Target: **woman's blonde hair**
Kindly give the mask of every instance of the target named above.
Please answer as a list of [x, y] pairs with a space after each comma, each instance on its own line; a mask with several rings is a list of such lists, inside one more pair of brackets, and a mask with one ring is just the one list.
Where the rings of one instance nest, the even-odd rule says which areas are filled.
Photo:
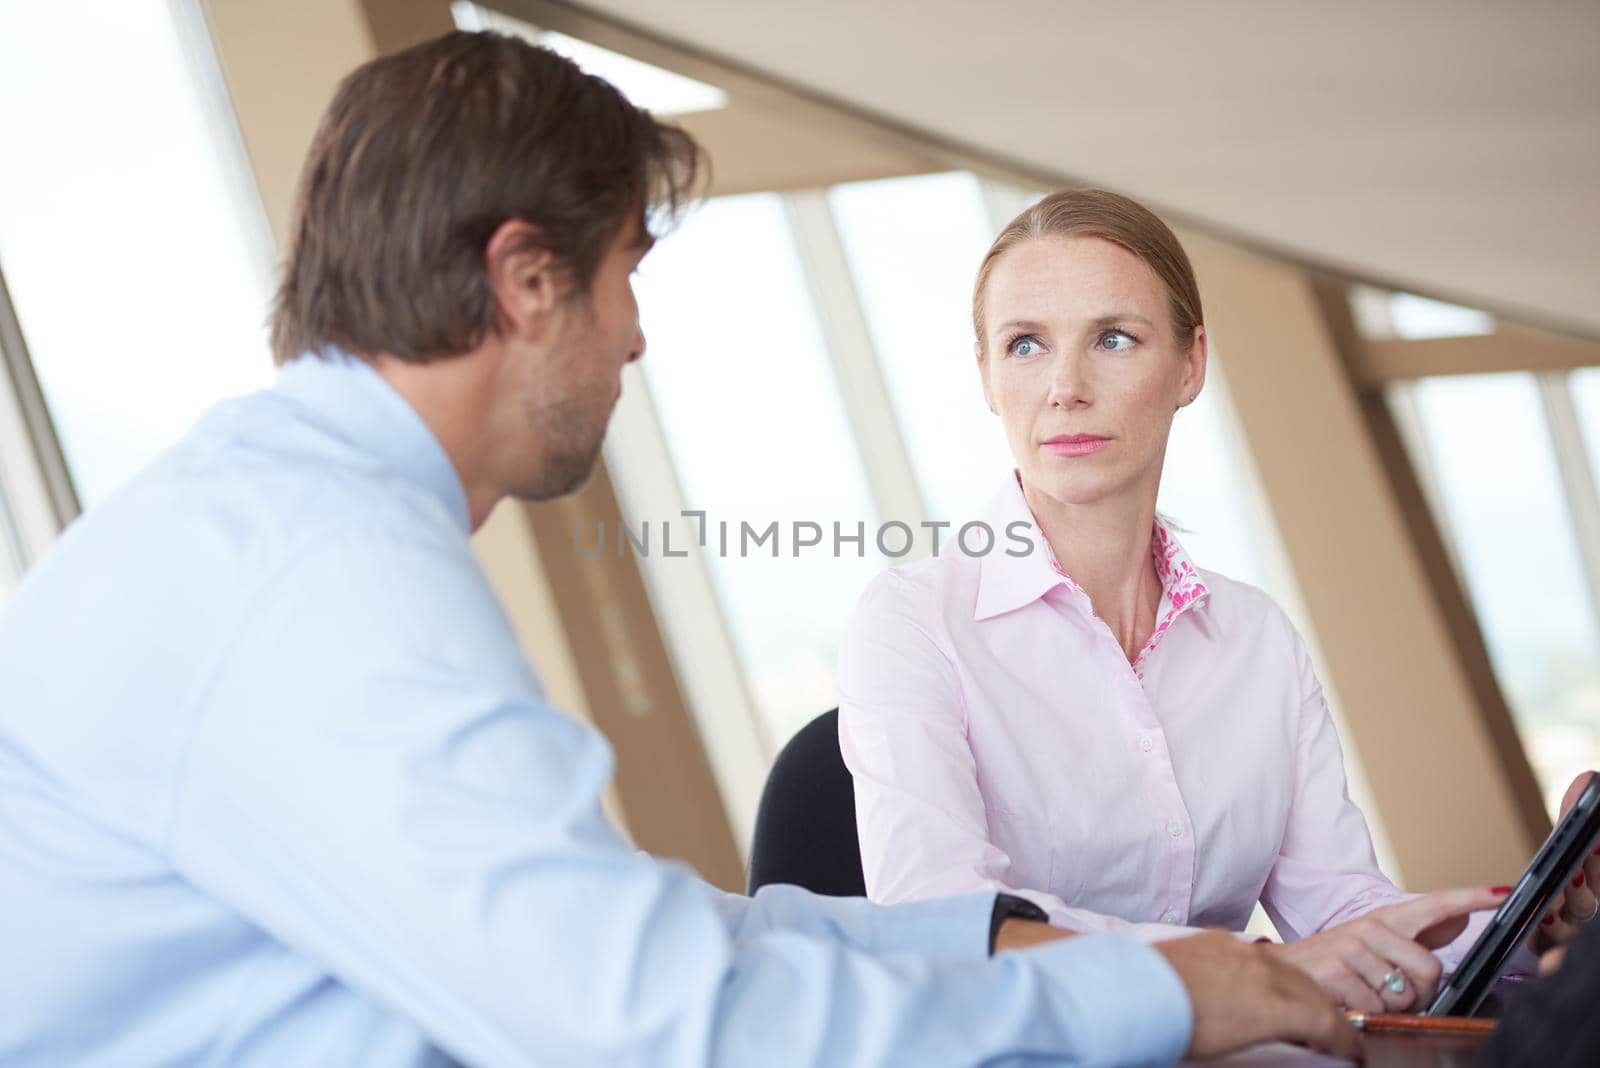
[[980, 354], [985, 350], [984, 291], [995, 263], [1004, 253], [1025, 241], [1047, 236], [1099, 237], [1126, 249], [1150, 266], [1166, 287], [1174, 335], [1180, 345], [1187, 345], [1203, 321], [1200, 296], [1192, 265], [1177, 238], [1157, 215], [1129, 198], [1100, 189], [1072, 189], [1052, 193], [1019, 214], [998, 234], [979, 267], [973, 292], [973, 323]]

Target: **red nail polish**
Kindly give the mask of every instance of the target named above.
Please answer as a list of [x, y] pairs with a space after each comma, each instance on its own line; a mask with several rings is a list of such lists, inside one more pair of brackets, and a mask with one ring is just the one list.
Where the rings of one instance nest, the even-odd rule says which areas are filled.
[[1546, 915], [1542, 922], [1543, 926], [1550, 926], [1554, 924], [1555, 920], [1554, 915]]
[[1498, 886], [1491, 888], [1490, 892], [1493, 894], [1502, 896], [1507, 895], [1514, 889], [1510, 886]]
[[1572, 880], [1571, 884], [1574, 888], [1581, 887], [1584, 881], [1584, 877], [1583, 872], [1580, 871]]

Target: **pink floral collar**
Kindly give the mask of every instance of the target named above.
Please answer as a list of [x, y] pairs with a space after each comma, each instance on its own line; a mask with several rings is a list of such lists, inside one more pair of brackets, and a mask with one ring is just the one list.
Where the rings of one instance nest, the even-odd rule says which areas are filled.
[[1163, 587], [1163, 595], [1157, 611], [1158, 623], [1132, 665], [1136, 673], [1143, 679], [1141, 665], [1173, 622], [1188, 609], [1199, 606], [1209, 599], [1210, 591], [1190, 558], [1166, 524], [1159, 517], [1155, 522], [1151, 551], [1156, 570]]

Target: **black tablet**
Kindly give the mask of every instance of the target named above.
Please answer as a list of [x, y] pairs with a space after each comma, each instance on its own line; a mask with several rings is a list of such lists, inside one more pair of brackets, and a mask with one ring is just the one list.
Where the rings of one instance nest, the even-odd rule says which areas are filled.
[[1592, 777], [1578, 799], [1542, 845], [1535, 858], [1453, 974], [1443, 984], [1424, 1014], [1431, 1016], [1474, 1016], [1498, 979], [1508, 960], [1546, 912], [1550, 902], [1570, 879], [1600, 839], [1600, 774]]

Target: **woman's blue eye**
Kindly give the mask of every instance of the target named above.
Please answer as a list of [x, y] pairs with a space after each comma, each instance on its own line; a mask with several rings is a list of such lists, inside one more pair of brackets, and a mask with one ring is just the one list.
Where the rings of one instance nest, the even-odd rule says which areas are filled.
[[1136, 339], [1124, 332], [1116, 330], [1105, 331], [1100, 337], [1099, 344], [1104, 351], [1125, 351], [1136, 345]]
[[1025, 357], [1033, 355], [1038, 351], [1039, 345], [1038, 340], [1030, 336], [1021, 336], [1010, 343], [1010, 351], [1012, 355]]

